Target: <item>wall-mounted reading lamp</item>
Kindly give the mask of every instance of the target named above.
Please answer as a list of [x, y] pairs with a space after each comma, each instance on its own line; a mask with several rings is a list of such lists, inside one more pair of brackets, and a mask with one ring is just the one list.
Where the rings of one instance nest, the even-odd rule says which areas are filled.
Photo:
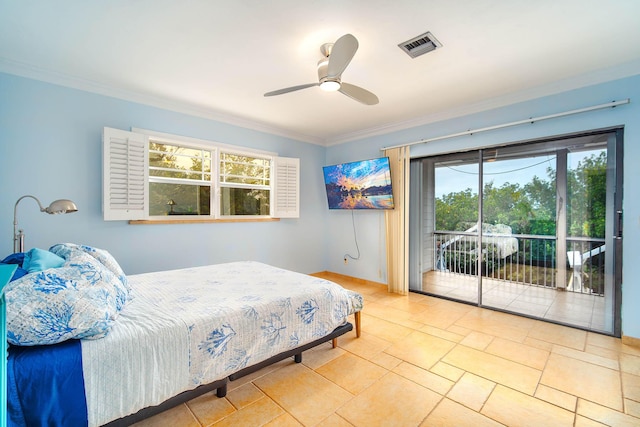
[[19, 198], [15, 204], [14, 209], [13, 234], [13, 247], [14, 253], [20, 252], [24, 252], [24, 235], [23, 230], [17, 230], [17, 208], [20, 201], [26, 198], [33, 198], [38, 204], [41, 212], [45, 212], [49, 214], [59, 214], [76, 212], [78, 209], [73, 201], [65, 199], [54, 200], [48, 207], [44, 208], [39, 200], [35, 197], [31, 195], [26, 195]]

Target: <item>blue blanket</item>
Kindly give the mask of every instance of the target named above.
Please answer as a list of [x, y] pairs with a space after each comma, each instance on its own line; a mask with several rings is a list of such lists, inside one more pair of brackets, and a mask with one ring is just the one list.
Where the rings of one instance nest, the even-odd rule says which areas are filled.
[[8, 411], [8, 427], [52, 426], [87, 426], [88, 422], [82, 363], [81, 343], [77, 340], [70, 340], [56, 345], [29, 347], [10, 346], [7, 369], [8, 395], [7, 399]]

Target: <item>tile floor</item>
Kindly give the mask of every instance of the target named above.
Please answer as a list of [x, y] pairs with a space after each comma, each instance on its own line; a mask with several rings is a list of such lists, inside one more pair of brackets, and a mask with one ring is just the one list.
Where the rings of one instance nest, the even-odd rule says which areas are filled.
[[383, 286], [352, 281], [325, 273], [327, 278], [361, 293], [366, 300], [362, 315], [362, 336], [358, 339], [352, 331], [339, 338], [336, 350], [328, 343], [304, 353], [301, 365], [288, 359], [231, 383], [226, 398], [217, 398], [214, 393], [206, 394], [140, 423], [136, 426], [337, 426], [553, 426], [640, 426], [640, 347], [625, 346], [619, 339], [413, 293], [408, 296], [390, 295]]

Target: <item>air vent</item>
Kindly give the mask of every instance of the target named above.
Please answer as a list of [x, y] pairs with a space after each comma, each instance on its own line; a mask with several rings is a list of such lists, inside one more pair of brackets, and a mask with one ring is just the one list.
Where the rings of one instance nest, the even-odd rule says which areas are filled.
[[427, 32], [397, 45], [411, 57], [414, 58], [422, 55], [432, 51], [438, 48], [442, 47], [442, 44], [429, 32]]

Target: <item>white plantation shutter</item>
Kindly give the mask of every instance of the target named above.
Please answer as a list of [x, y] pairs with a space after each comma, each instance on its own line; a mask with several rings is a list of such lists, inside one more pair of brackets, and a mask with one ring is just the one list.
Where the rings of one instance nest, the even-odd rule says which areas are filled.
[[274, 172], [275, 180], [272, 216], [278, 218], [299, 218], [299, 184], [300, 160], [297, 158], [274, 157]]
[[144, 135], [116, 129], [105, 127], [103, 133], [103, 212], [104, 220], [127, 220], [142, 219], [147, 216], [148, 208], [148, 137]]

